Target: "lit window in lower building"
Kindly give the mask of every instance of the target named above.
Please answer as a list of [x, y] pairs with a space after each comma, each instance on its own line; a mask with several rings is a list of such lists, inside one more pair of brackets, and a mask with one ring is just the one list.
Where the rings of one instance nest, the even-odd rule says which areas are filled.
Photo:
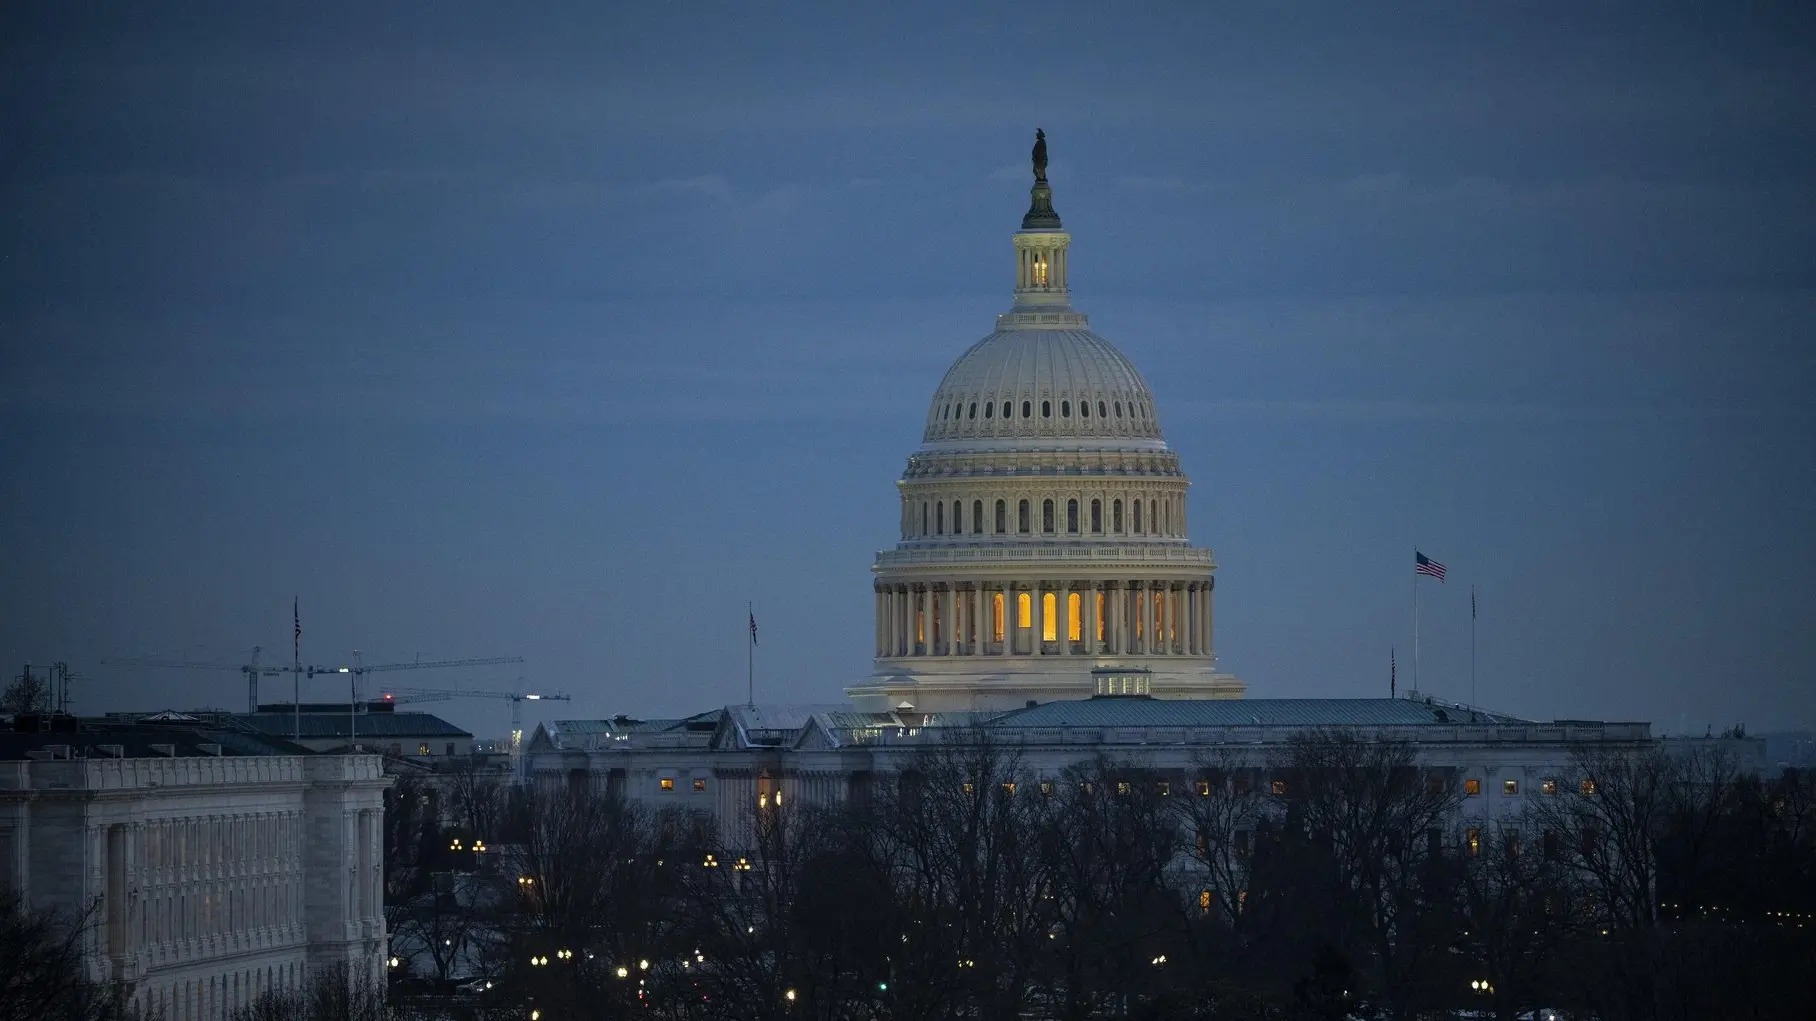
[[1469, 854], [1473, 856], [1479, 854], [1480, 846], [1480, 830], [1473, 828], [1466, 830], [1466, 843]]
[[1545, 779], [1541, 785], [1541, 793], [1548, 795], [1556, 795], [1558, 788], [1558, 781], [1555, 779]]
[[1271, 787], [1272, 794], [1279, 796], [1284, 796], [1287, 792], [1287, 782], [1284, 780], [1272, 780]]
[[659, 781], [659, 786], [662, 791], [673, 791], [675, 788], [675, 779], [672, 777], [662, 777]]
[[1130, 784], [1124, 780], [1116, 783], [1116, 793], [1120, 796], [1127, 796], [1130, 792]]
[[1209, 890], [1202, 890], [1199, 896], [1199, 907], [1201, 911], [1209, 912], [1213, 904], [1213, 893]]
[[1589, 796], [1593, 795], [1597, 792], [1596, 781], [1592, 778], [1584, 778], [1580, 784], [1580, 791], [1583, 796]]
[[1049, 781], [1041, 781], [1038, 786], [1039, 793], [1043, 796], [1051, 796], [1053, 792], [1053, 784]]
[[974, 793], [975, 787], [973, 783], [969, 782], [964, 782], [962, 785], [962, 792], [968, 795]]
[[1211, 792], [1211, 786], [1209, 780], [1200, 780], [1196, 782], [1196, 791], [1199, 796], [1204, 797], [1208, 797]]
[[1519, 782], [1516, 780], [1507, 780], [1503, 782], [1503, 790], [1505, 795], [1514, 796], [1519, 793]]
[[1478, 796], [1481, 792], [1481, 780], [1472, 778], [1465, 780], [1464, 787], [1464, 792], [1466, 796]]
[[707, 781], [703, 778], [695, 778], [692, 782], [692, 787], [695, 792], [704, 792], [707, 788]]
[[426, 743], [419, 744], [418, 755], [423, 756], [428, 756], [430, 753], [430, 746]]
[[1001, 787], [1004, 794], [1012, 796], [1015, 794], [1017, 786], [1015, 782], [1002, 782]]
[[1158, 781], [1156, 788], [1157, 794], [1161, 796], [1170, 796], [1170, 782], [1166, 781]]

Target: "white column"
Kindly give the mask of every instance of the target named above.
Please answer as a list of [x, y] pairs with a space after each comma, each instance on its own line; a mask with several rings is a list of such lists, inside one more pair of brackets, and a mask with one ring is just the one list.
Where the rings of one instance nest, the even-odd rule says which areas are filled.
[[1093, 580], [1084, 590], [1081, 595], [1081, 635], [1087, 655], [1096, 656], [1098, 649], [1096, 642], [1097, 594], [1099, 584]]
[[946, 644], [945, 656], [957, 656], [960, 648], [959, 634], [957, 629], [959, 617], [957, 606], [959, 596], [957, 583], [949, 582], [945, 586], [942, 601], [943, 636]]
[[973, 583], [968, 596], [971, 609], [970, 620], [971, 642], [970, 655], [982, 655], [986, 638], [985, 629], [986, 622], [983, 610], [983, 583]]
[[1042, 640], [1044, 613], [1043, 583], [1035, 582], [1031, 584], [1030, 619], [1031, 625], [1029, 629], [1031, 640], [1030, 654], [1037, 656], [1042, 655]]
[[1069, 635], [1071, 618], [1070, 607], [1070, 598], [1072, 590], [1072, 582], [1067, 580], [1061, 582], [1056, 602], [1056, 610], [1059, 618], [1056, 629], [1056, 635], [1060, 655], [1067, 656], [1072, 653]]
[[1214, 595], [1214, 577], [1202, 582], [1200, 588], [1200, 610], [1202, 623], [1201, 638], [1201, 654], [1208, 656], [1214, 654], [1214, 621], [1213, 617]]
[[882, 635], [883, 656], [894, 657], [896, 653], [895, 635], [896, 633], [895, 616], [894, 585], [889, 583], [882, 591]]
[[1125, 591], [1122, 581], [1111, 581], [1104, 586], [1104, 612], [1110, 615], [1110, 651], [1120, 656], [1129, 650], [1127, 646], [1122, 644], [1122, 600]]

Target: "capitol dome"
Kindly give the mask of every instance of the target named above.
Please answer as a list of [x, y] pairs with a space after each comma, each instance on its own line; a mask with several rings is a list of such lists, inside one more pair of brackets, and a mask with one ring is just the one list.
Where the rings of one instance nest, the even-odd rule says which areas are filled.
[[1149, 389], [1132, 363], [1106, 339], [1086, 329], [1045, 330], [1017, 329], [1012, 326], [994, 332], [968, 350], [949, 369], [934, 396], [923, 437], [923, 443], [971, 445], [977, 442], [1028, 441], [1094, 446], [1160, 443], [1162, 436]]
[[900, 540], [874, 563], [876, 666], [871, 678], [847, 691], [863, 709], [938, 712], [1019, 708], [1029, 702], [1092, 697], [1236, 698], [1245, 686], [1216, 669], [1212, 641], [1213, 556], [1187, 539], [1187, 479], [1164, 439], [1151, 393], [1136, 367], [1071, 306], [1068, 282], [1070, 241], [1052, 204], [1043, 134], [1037, 137], [1030, 207], [1013, 239], [1016, 277], [1013, 306], [996, 319], [995, 330], [958, 357], [935, 390], [919, 447], [898, 483]]

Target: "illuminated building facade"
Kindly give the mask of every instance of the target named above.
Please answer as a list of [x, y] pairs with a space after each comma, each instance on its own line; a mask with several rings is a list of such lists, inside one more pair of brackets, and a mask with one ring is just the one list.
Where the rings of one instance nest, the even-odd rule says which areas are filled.
[[1037, 151], [1030, 208], [1014, 238], [1014, 305], [996, 318], [996, 330], [963, 353], [944, 376], [931, 401], [921, 444], [899, 481], [900, 540], [875, 561], [875, 668], [871, 678], [847, 691], [861, 710], [1006, 710], [1034, 701], [1091, 697], [1099, 688], [1092, 671], [1138, 669], [1147, 694], [1157, 698], [1240, 698], [1242, 682], [1216, 670], [1213, 639], [1214, 561], [1210, 549], [1192, 545], [1187, 536], [1187, 478], [1164, 438], [1152, 394], [1134, 365], [1070, 306], [1069, 235], [1062, 227], [1045, 174], [1044, 140]]

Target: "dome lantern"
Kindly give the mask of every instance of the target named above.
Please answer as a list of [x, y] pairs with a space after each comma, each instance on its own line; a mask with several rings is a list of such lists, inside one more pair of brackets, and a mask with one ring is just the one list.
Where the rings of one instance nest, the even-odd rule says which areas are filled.
[[1018, 309], [1035, 308], [1069, 308], [1069, 291], [1067, 285], [1067, 251], [1071, 239], [1053, 206], [1051, 187], [1046, 177], [1047, 151], [1044, 130], [1038, 129], [1032, 156], [1034, 183], [1031, 189], [1031, 204], [1022, 221], [1022, 228], [1014, 237], [1017, 265], [1015, 304]]

